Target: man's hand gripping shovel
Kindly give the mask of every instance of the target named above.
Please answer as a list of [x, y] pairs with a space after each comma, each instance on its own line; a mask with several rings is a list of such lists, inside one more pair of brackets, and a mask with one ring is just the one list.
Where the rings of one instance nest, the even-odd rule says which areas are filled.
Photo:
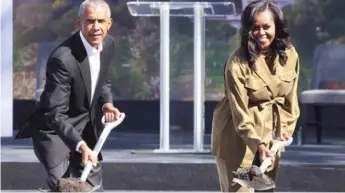
[[[243, 187], [248, 188], [252, 188], [259, 191], [273, 189], [271, 188], [275, 188], [275, 182], [271, 179], [265, 173], [268, 167], [272, 164], [270, 159], [271, 158], [267, 157], [266, 158], [262, 163], [260, 167], [258, 167], [254, 165], [250, 167], [244, 168], [241, 169], [236, 172], [233, 172], [234, 177], [232, 182], [240, 184]], [[293, 138], [291, 137], [286, 141], [274, 140], [274, 143], [270, 150], [273, 155], [275, 155], [280, 148], [291, 145]]]
[[[84, 169], [80, 178], [79, 179], [71, 178], [63, 178], [58, 182], [58, 186], [59, 192], [91, 192], [98, 188], [97, 186], [95, 187], [91, 187], [91, 185], [86, 182], [86, 180], [93, 166], [91, 161], [88, 161], [88, 162], [84, 168]], [[105, 117], [103, 116], [101, 120], [104, 127], [99, 139], [95, 146], [93, 151], [98, 155], [111, 130], [118, 126], [120, 124], [121, 124], [125, 117], [125, 113], [121, 113], [119, 119], [113, 122], [110, 122], [106, 123], [105, 121]]]

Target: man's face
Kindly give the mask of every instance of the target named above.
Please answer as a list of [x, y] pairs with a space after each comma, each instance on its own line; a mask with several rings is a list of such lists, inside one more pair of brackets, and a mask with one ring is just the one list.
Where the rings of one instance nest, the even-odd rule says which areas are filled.
[[77, 24], [82, 33], [85, 38], [93, 47], [98, 48], [98, 47], [102, 42], [107, 33], [110, 28], [112, 23], [112, 19], [108, 17], [109, 14], [107, 9], [105, 7], [99, 6], [87, 6], [84, 11], [84, 12], [77, 20]]

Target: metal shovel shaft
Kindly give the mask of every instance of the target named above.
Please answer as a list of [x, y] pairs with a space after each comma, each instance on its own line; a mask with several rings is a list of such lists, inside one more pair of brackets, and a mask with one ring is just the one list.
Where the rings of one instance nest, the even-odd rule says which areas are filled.
[[[104, 118], [103, 116], [102, 121], [105, 126], [93, 150], [96, 154], [97, 155], [98, 155], [101, 149], [112, 129], [113, 129], [122, 122], [125, 116], [125, 114], [123, 113], [121, 113], [119, 120], [116, 121], [112, 123], [104, 123]], [[93, 166], [91, 161], [88, 161], [84, 169], [80, 178], [81, 181], [86, 181], [87, 178]]]
[[[271, 148], [270, 150], [272, 155], [275, 155], [279, 149], [279, 148], [291, 145], [292, 141], [293, 143], [293, 138], [291, 137], [286, 141], [275, 140], [275, 142]], [[267, 169], [270, 164], [271, 166], [271, 161], [269, 157], [267, 157], [262, 163], [260, 166], [260, 169], [263, 174]]]
[[[270, 157], [266, 157], [260, 166], [260, 169], [263, 174], [271, 164], [271, 159]], [[274, 144], [271, 148], [270, 150], [272, 155], [275, 155], [279, 148], [280, 148], [281, 144], [279, 141], [275, 143]]]
[[[112, 128], [106, 127], [105, 127], [95, 147], [93, 151], [98, 155], [104, 143]], [[86, 181], [87, 178], [93, 166], [91, 161], [88, 161], [85, 167], [84, 168], [83, 172], [81, 176], [80, 180], [85, 181]]]

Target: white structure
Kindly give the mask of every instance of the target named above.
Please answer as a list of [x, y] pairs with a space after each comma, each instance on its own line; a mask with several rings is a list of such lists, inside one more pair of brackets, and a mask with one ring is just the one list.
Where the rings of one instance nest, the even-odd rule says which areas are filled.
[[0, 79], [0, 105], [1, 109], [0, 114], [0, 123], [1, 137], [12, 137], [13, 133], [13, 0], [0, 0], [0, 24], [1, 28], [0, 33], [0, 72], [1, 70]]
[[[205, 18], [216, 20], [229, 20], [233, 26], [239, 29], [241, 26], [240, 19], [240, 15], [236, 14], [236, 9], [234, 3], [230, 2], [159, 2], [132, 1], [127, 3], [128, 9], [133, 16], [150, 17], [155, 16], [160, 18], [160, 84], [160, 148], [154, 152], [200, 152], [204, 151], [203, 147], [204, 129], [204, 113], [205, 79], [204, 46], [204, 22]], [[170, 114], [170, 109], [169, 105], [170, 99], [170, 79], [169, 75], [170, 61], [170, 51], [169, 47], [170, 37], [170, 17], [193, 17], [194, 21], [194, 133], [193, 137], [194, 141], [194, 148], [190, 150], [180, 149], [174, 150], [170, 149], [170, 122], [169, 118]], [[293, 3], [294, 0], [274, 0], [281, 7]], [[254, 0], [242, 0], [242, 9], [244, 9], [248, 3], [252, 2]]]
[[[203, 152], [204, 138], [204, 117], [205, 75], [204, 41], [205, 37], [205, 31], [204, 22], [205, 18], [220, 19], [224, 20], [228, 17], [236, 17], [236, 12], [235, 5], [231, 2], [143, 2], [136, 1], [127, 3], [130, 13], [134, 16], [138, 16], [149, 17], [153, 16], [160, 17], [160, 86], [160, 149], [154, 151], [157, 152]], [[169, 105], [170, 101], [170, 76], [169, 78], [170, 58], [170, 17], [192, 17], [194, 20], [194, 132], [193, 136], [194, 142], [194, 149], [180, 149], [174, 150], [170, 149], [170, 144], [169, 140], [170, 136], [170, 122], [169, 117], [170, 113], [170, 109]]]

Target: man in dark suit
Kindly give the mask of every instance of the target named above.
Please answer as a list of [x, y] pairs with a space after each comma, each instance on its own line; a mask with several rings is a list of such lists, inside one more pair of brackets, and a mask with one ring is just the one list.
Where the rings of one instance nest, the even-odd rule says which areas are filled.
[[97, 157], [93, 151], [92, 151], [102, 130], [99, 126], [101, 116], [96, 116], [104, 114], [106, 122], [116, 121], [120, 113], [118, 109], [113, 106], [112, 101], [111, 86], [109, 81], [105, 80], [109, 65], [114, 57], [114, 40], [111, 36], [107, 35], [112, 23], [111, 14], [109, 6], [105, 1], [99, 0], [85, 0], [81, 5], [78, 14], [77, 23], [80, 30], [66, 40], [55, 49], [50, 55], [47, 63], [46, 78], [46, 83], [42, 94], [35, 110], [26, 123], [19, 131], [15, 138], [18, 139], [31, 137], [35, 154], [46, 170], [48, 177], [47, 182], [50, 189], [56, 191], [57, 181], [63, 177], [80, 177], [83, 168], [90, 159], [94, 166], [87, 180], [92, 186], [100, 185], [102, 190], [102, 179], [101, 162], [97, 161], [102, 159], [101, 153]]

